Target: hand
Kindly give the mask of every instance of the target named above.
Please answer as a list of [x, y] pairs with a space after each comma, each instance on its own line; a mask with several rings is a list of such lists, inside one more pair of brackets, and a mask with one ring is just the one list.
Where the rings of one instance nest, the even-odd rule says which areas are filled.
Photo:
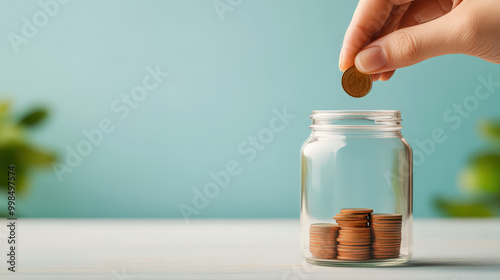
[[360, 1], [345, 35], [339, 61], [339, 67], [342, 72], [354, 65], [362, 72], [372, 74], [372, 79], [385, 81], [391, 78], [396, 69], [412, 65], [422, 61], [436, 56], [448, 54], [465, 54], [475, 56], [494, 63], [500, 63], [500, 0], [361, 0]]

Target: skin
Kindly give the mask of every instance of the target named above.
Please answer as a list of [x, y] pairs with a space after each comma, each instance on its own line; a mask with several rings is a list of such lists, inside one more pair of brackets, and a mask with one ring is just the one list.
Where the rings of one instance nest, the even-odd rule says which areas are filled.
[[448, 54], [464, 54], [478, 57], [489, 62], [500, 64], [500, 0], [360, 0], [344, 38], [339, 60], [339, 67], [342, 72], [354, 65], [362, 72], [372, 75], [372, 79], [385, 81], [391, 78], [396, 69], [403, 68], [433, 57]]

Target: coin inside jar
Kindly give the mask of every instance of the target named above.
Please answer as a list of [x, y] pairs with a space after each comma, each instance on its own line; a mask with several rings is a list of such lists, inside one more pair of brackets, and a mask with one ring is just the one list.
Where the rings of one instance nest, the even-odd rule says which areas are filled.
[[342, 86], [345, 92], [351, 96], [357, 98], [363, 97], [367, 95], [371, 90], [373, 81], [372, 80], [371, 75], [362, 73], [358, 70], [357, 70], [355, 66], [352, 66], [343, 73], [341, 81], [342, 82]]

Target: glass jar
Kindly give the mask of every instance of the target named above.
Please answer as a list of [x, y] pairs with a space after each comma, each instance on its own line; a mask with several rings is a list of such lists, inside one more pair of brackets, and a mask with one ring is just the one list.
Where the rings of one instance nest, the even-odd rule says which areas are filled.
[[[319, 265], [342, 266], [382, 266], [406, 263], [412, 256], [412, 149], [401, 134], [401, 121], [400, 111], [389, 110], [377, 111], [313, 111], [312, 116], [311, 134], [302, 146], [301, 153], [301, 208], [300, 225], [301, 233], [300, 244], [303, 257], [310, 263]], [[358, 210], [350, 208], [363, 208]]]

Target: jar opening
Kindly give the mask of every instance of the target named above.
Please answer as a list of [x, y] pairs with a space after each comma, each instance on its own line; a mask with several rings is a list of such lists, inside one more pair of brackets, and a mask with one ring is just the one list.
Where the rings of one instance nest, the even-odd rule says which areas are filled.
[[397, 131], [401, 129], [401, 114], [399, 110], [314, 110], [310, 117], [312, 120], [312, 125], [309, 127], [314, 130], [348, 130], [371, 131], [377, 130], [378, 131]]

